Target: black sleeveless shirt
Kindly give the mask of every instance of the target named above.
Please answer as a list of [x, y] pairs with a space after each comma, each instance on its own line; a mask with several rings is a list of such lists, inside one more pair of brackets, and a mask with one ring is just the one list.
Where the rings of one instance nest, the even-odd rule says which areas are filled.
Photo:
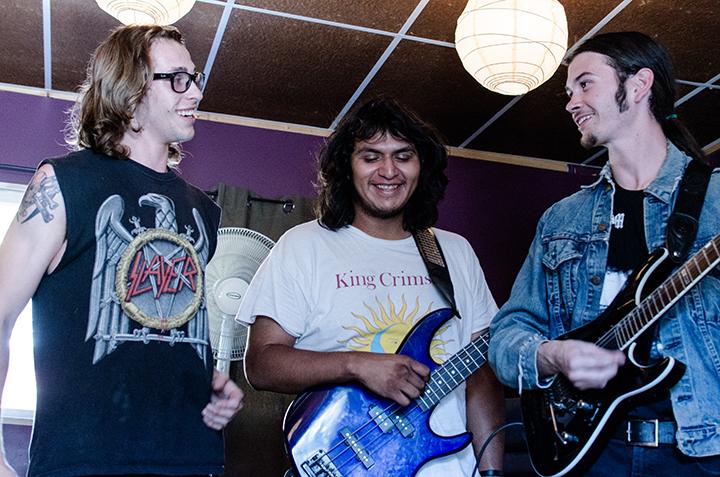
[[204, 268], [215, 249], [220, 210], [206, 195], [171, 172], [159, 173], [133, 161], [113, 158], [88, 151], [83, 151], [43, 162], [53, 165], [65, 205], [67, 220], [67, 248], [57, 268], [43, 278], [33, 298], [33, 326], [38, 399], [30, 451], [29, 476], [58, 477], [97, 474], [162, 474], [177, 475], [223, 473], [223, 435], [205, 426], [200, 413], [211, 397], [212, 361], [204, 296]]

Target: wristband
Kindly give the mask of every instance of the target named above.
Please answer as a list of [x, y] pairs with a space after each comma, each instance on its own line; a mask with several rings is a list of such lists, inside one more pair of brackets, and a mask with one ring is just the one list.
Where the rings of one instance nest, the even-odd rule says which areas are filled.
[[502, 470], [492, 469], [487, 469], [480, 471], [480, 476], [483, 477], [504, 477], [504, 474]]

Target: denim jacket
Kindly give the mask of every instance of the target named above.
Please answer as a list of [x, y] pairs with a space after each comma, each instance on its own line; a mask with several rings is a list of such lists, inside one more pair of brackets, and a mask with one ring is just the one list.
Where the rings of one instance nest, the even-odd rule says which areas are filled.
[[[505, 384], [519, 389], [540, 387], [535, 356], [540, 343], [587, 323], [598, 316], [607, 259], [615, 187], [610, 167], [606, 164], [596, 182], [551, 206], [541, 217], [527, 257], [516, 279], [509, 299], [492, 321], [489, 360], [499, 379]], [[678, 425], [678, 446], [683, 453], [692, 456], [720, 455], [720, 272], [717, 267], [707, 275], [659, 320], [659, 352], [673, 357], [687, 365], [684, 375], [671, 390], [673, 412]], [[676, 199], [679, 182], [690, 158], [668, 142], [668, 155], [657, 177], [644, 192], [644, 224], [648, 250], [652, 251], [664, 245], [666, 223]], [[720, 169], [716, 169], [712, 175], [700, 218], [700, 226], [691, 253], [695, 252], [720, 232]]]

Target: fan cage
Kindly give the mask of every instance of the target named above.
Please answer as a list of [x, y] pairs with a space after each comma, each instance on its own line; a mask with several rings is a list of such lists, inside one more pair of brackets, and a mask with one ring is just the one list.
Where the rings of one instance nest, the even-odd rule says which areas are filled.
[[208, 264], [206, 274], [206, 298], [211, 345], [214, 359], [220, 364], [225, 362], [242, 360], [246, 348], [247, 334], [247, 326], [235, 321], [234, 314], [224, 313], [217, 301], [215, 294], [216, 285], [220, 284], [223, 280], [238, 278], [248, 284], [264, 259], [265, 259], [274, 245], [274, 241], [259, 232], [250, 229], [237, 227], [225, 227], [218, 230], [218, 240], [216, 252], [212, 259]]

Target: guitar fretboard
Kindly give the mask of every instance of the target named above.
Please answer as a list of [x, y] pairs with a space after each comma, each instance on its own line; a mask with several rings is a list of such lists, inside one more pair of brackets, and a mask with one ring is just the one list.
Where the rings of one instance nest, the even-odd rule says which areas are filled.
[[604, 347], [608, 347], [609, 340], [614, 339], [618, 349], [624, 349], [629, 345], [656, 320], [660, 318], [672, 305], [690, 290], [697, 282], [714, 268], [720, 261], [720, 234], [704, 246], [649, 295], [631, 312], [612, 328], [610, 332], [598, 340], [597, 344]]
[[455, 354], [432, 373], [423, 394], [415, 401], [423, 411], [428, 411], [446, 395], [462, 383], [476, 370], [486, 363], [489, 337], [489, 330], [485, 330], [482, 335]]

